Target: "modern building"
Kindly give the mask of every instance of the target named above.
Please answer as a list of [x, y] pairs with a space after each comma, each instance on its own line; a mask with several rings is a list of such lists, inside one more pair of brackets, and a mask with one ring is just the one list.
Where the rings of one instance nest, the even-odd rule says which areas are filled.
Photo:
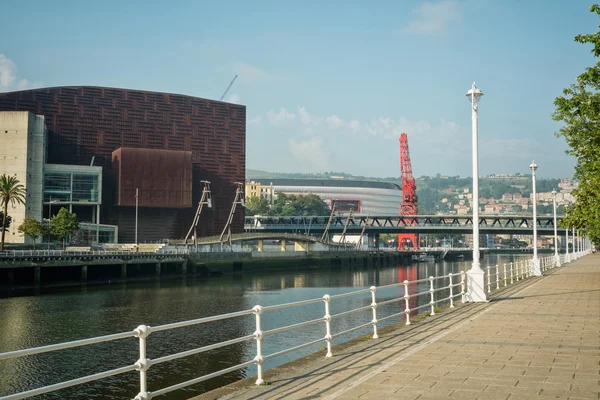
[[0, 114], [0, 173], [16, 177], [26, 188], [26, 204], [9, 205], [8, 212], [13, 221], [4, 236], [7, 243], [30, 243], [30, 238], [24, 237], [18, 232], [18, 228], [27, 216], [42, 221], [42, 204], [43, 172], [45, 159], [46, 137], [46, 129], [43, 117], [29, 112], [9, 112]]
[[[211, 182], [213, 207], [202, 215], [198, 228], [199, 236], [217, 235], [226, 224], [235, 194], [236, 183], [245, 181], [245, 145], [246, 111], [245, 106], [182, 95], [103, 87], [80, 86], [48, 88], [0, 93], [0, 111], [20, 112], [18, 125], [2, 123], [0, 130], [5, 135], [21, 135], [13, 145], [9, 136], [0, 139], [0, 173], [18, 173], [19, 178], [27, 187], [29, 213], [37, 219], [47, 218], [62, 206], [70, 208], [99, 229], [110, 225], [118, 226], [119, 243], [134, 243], [136, 227], [136, 190], [138, 194], [138, 242], [184, 237], [192, 222], [196, 205], [200, 199], [204, 180]], [[238, 211], [233, 219], [232, 232], [243, 231], [243, 211]], [[26, 153], [21, 147], [17, 163], [13, 154], [18, 142], [22, 148], [27, 143]], [[2, 121], [10, 119], [9, 113], [3, 113]], [[43, 130], [41, 121], [45, 121], [45, 135]]]
[[245, 197], [248, 198], [255, 197], [259, 197], [267, 200], [272, 205], [276, 197], [275, 188], [272, 183], [266, 184], [262, 184], [259, 182], [253, 180], [245, 183]]
[[347, 213], [352, 209], [355, 214], [388, 215], [398, 215], [400, 205], [402, 201], [402, 190], [400, 186], [393, 183], [374, 181], [362, 181], [338, 179], [327, 180], [311, 179], [259, 179], [254, 181], [263, 186], [272, 186], [275, 193], [283, 193], [287, 195], [302, 195], [313, 194], [317, 195], [331, 207], [336, 203], [336, 210], [342, 213]]

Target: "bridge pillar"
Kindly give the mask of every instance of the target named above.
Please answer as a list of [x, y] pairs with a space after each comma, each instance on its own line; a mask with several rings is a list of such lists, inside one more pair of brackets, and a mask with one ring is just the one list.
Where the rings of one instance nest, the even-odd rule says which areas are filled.
[[161, 274], [161, 266], [162, 266], [161, 262], [157, 262], [156, 265], [156, 272], [155, 274], [156, 278], [160, 278]]
[[87, 282], [88, 274], [88, 267], [87, 265], [83, 265], [81, 268], [80, 273], [81, 271], [81, 282]]
[[284, 252], [286, 251], [286, 246], [287, 244], [285, 239], [282, 239], [281, 242], [281, 251]]
[[299, 252], [307, 252], [308, 250], [309, 243], [307, 242], [301, 242], [297, 241], [295, 242], [294, 243], [294, 251]]
[[263, 252], [263, 241], [264, 240], [260, 239], [258, 241], [258, 252]]
[[187, 276], [188, 266], [188, 262], [183, 260], [181, 270], [182, 271], [182, 275], [183, 277]]
[[39, 267], [34, 267], [34, 284], [36, 285], [40, 285], [41, 281], [41, 267], [37, 266]]
[[123, 263], [125, 264], [121, 264], [121, 279], [125, 280], [127, 277], [127, 264]]

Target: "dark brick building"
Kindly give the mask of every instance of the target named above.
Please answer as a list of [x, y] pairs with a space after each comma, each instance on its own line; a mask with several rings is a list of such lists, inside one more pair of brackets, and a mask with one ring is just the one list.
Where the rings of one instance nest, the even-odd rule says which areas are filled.
[[[213, 208], [201, 216], [199, 236], [219, 234], [226, 222], [235, 192], [235, 182], [245, 181], [245, 163], [246, 111], [245, 106], [182, 95], [122, 89], [82, 86], [47, 88], [4, 93], [0, 93], [0, 111], [28, 111], [45, 116], [48, 133], [47, 163], [87, 165], [94, 159], [94, 165], [103, 166], [103, 191], [101, 223], [119, 225], [119, 242], [133, 242], [135, 225], [135, 187], [140, 191], [138, 235], [140, 242], [184, 237], [191, 223], [202, 189], [201, 179], [210, 181], [213, 195]], [[232, 228], [236, 232], [243, 230], [243, 212], [237, 211]]]

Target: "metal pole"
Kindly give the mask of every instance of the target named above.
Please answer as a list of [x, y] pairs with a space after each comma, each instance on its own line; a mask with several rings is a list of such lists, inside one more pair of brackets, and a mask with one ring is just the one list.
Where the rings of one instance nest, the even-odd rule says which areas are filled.
[[472, 221], [473, 233], [473, 250], [472, 254], [473, 260], [471, 269], [468, 272], [466, 300], [472, 302], [486, 302], [487, 298], [484, 287], [484, 272], [481, 268], [480, 263], [479, 238], [479, 193], [478, 170], [478, 100], [483, 94], [476, 86], [474, 81], [467, 95], [470, 99], [472, 112], [472, 158], [473, 180], [473, 216]]
[[538, 257], [537, 246], [537, 206], [536, 183], [536, 173], [537, 165], [533, 161], [529, 168], [532, 170], [532, 181], [533, 203], [533, 257], [531, 261], [530, 275], [541, 276], [541, 271]]
[[135, 240], [136, 250], [137, 252], [138, 238], [138, 206], [139, 204], [138, 197], [139, 191], [138, 193], [138, 188], [136, 188], [135, 197]]
[[554, 232], [554, 266], [556, 267], [560, 266], [560, 260], [558, 252], [558, 245], [557, 224], [557, 220], [556, 199], [556, 190], [552, 191], [553, 196], [553, 200]]
[[567, 227], [565, 230], [565, 234], [566, 240], [565, 238], [566, 246], [565, 244], [566, 249], [565, 258], [565, 262], [570, 262], [569, 249], [569, 230]]

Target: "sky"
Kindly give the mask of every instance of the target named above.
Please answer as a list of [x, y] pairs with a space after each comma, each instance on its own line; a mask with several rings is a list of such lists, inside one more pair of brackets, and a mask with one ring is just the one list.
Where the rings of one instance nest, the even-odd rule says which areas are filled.
[[315, 172], [334, 171], [374, 177], [399, 176], [399, 135], [407, 132], [414, 175], [472, 175], [471, 110], [465, 95], [474, 80], [484, 94], [479, 105], [479, 174], [528, 172], [531, 161], [535, 159], [540, 177], [564, 177], [572, 175], [575, 160], [565, 154], [565, 139], [554, 137], [561, 125], [552, 120], [553, 101], [585, 68], [596, 62], [587, 46], [573, 42], [575, 34], [597, 32], [599, 19], [588, 11], [591, 3], [579, 0], [519, 0], [363, 1], [354, 0], [252, 1], [71, 1], [46, 2], [23, 0], [3, 3], [0, 30], [0, 91], [70, 85], [96, 85], [178, 93], [218, 100], [236, 73], [238, 77], [224, 100], [247, 106], [247, 168], [278, 172]]

